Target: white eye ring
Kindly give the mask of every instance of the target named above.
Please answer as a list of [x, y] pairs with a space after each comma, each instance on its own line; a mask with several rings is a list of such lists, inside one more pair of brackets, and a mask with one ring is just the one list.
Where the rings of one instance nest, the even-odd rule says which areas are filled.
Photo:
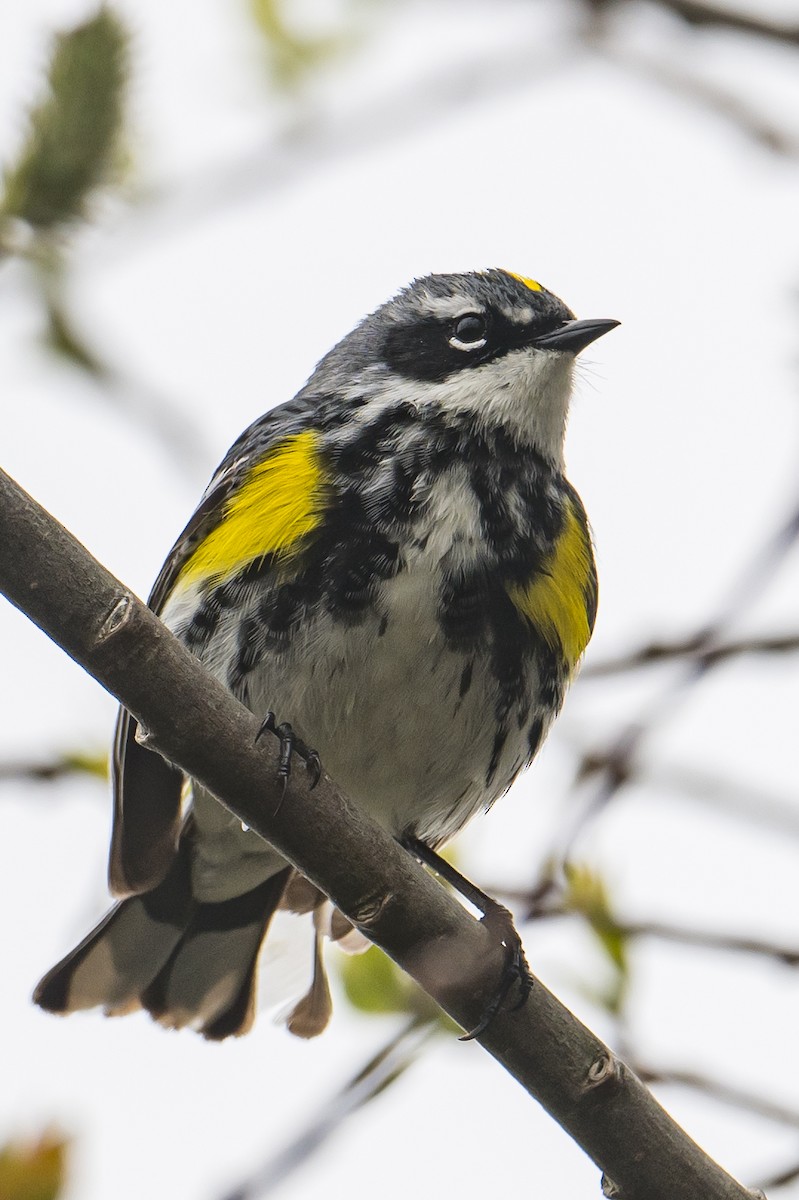
[[[487, 322], [483, 313], [466, 312], [458, 320], [453, 333], [448, 340], [451, 347], [458, 350], [466, 352], [478, 350], [485, 346], [487, 342]], [[477, 335], [470, 338], [470, 334]]]
[[453, 335], [449, 340], [449, 344], [452, 348], [463, 351], [471, 351], [482, 348], [486, 345], [486, 339], [485, 337], [469, 342], [465, 342]]

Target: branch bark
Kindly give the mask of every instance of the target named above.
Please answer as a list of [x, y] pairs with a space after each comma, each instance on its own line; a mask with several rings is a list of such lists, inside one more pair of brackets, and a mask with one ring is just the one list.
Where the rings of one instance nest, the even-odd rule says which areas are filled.
[[[278, 848], [283, 855], [331, 897], [344, 914], [416, 980], [458, 1024], [473, 1028], [495, 991], [505, 953], [494, 937], [377, 825], [352, 806], [326, 775], [310, 794], [300, 772], [294, 773], [281, 806], [275, 754], [255, 738], [260, 722], [190, 655], [160, 621], [8, 476], [0, 470], [0, 591], [129, 709], [148, 732], [148, 743], [203, 783], [242, 821]], [[700, 1149], [653, 1098], [641, 1081], [537, 981], [520, 1010], [502, 1010], [478, 1040], [550, 1113], [604, 1171], [606, 1194], [632, 1200], [752, 1200], [757, 1195], [737, 1183]]]

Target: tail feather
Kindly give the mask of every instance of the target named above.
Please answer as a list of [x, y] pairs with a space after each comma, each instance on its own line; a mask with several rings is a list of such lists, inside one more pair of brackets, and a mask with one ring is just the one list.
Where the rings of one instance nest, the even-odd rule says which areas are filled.
[[287, 867], [247, 893], [223, 902], [198, 904], [182, 937], [158, 974], [142, 995], [141, 1002], [150, 1014], [163, 1025], [172, 1028], [192, 1027], [213, 1041], [244, 1034], [251, 1027], [255, 1005], [255, 979], [258, 955], [272, 917], [280, 902], [291, 868]]
[[152, 892], [116, 904], [88, 936], [44, 976], [35, 989], [32, 999], [43, 1008], [54, 1013], [65, 1013], [102, 1006], [109, 1015], [131, 1011], [141, 1006], [140, 995], [149, 985], [180, 941], [195, 904], [191, 896], [188, 865], [185, 856], [178, 856], [165, 878]]
[[164, 1026], [175, 1028], [190, 1026], [214, 1041], [246, 1032], [252, 1022], [255, 1005], [255, 980], [259, 950], [290, 873], [289, 867], [241, 896], [218, 903], [201, 903], [192, 898], [187, 838], [165, 879], [153, 891], [121, 901], [72, 952], [45, 975], [34, 991], [33, 1000], [49, 1012], [66, 1013], [101, 1006], [108, 1015], [120, 1015], [143, 1007]]

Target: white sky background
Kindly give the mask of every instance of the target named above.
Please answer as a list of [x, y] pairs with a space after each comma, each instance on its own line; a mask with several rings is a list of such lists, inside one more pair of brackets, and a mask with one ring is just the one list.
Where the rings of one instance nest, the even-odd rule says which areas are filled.
[[[601, 613], [590, 655], [597, 660], [651, 637], [682, 633], [713, 609], [791, 497], [797, 474], [797, 319], [799, 167], [755, 147], [726, 121], [569, 45], [568, 5], [398, 4], [371, 51], [315, 84], [307, 115], [341, 121], [468, 63], [529, 61], [532, 80], [395, 139], [300, 170], [273, 191], [252, 170], [232, 202], [205, 203], [228, 165], [255, 158], [281, 119], [263, 84], [252, 34], [238, 5], [217, 0], [132, 0], [118, 6], [134, 28], [134, 151], [143, 198], [137, 214], [109, 205], [104, 221], [77, 243], [74, 305], [89, 334], [122, 370], [169, 399], [198, 428], [207, 452], [194, 474], [176, 469], [162, 447], [82, 377], [33, 352], [42, 321], [21, 269], [12, 263], [0, 276], [1, 463], [118, 575], [143, 596], [217, 460], [249, 420], [293, 395], [320, 356], [364, 314], [416, 274], [499, 265], [539, 278], [583, 317], [619, 317], [624, 325], [585, 353], [568, 439], [568, 468], [594, 523], [601, 577]], [[306, 1046], [262, 1018], [248, 1039], [219, 1046], [162, 1031], [142, 1016], [108, 1023], [95, 1014], [59, 1021], [33, 1010], [27, 997], [39, 976], [103, 911], [108, 808], [101, 785], [82, 780], [53, 789], [30, 787], [0, 794], [0, 1139], [54, 1122], [76, 1135], [70, 1200], [133, 1200], [143, 1195], [215, 1200], [286, 1139], [391, 1032], [392, 1021], [355, 1016], [340, 1001], [331, 1032]], [[320, 1193], [396, 1198], [457, 1188], [465, 1196], [519, 1189], [555, 1198], [598, 1195], [597, 1171], [538, 1107], [477, 1047], [442, 1043], [284, 1188], [287, 1200]], [[579, 846], [579, 857], [603, 868], [621, 910], [799, 942], [798, 842], [722, 816], [657, 786], [629, 788]], [[778, 967], [647, 945], [636, 954], [636, 1042], [654, 1062], [703, 1069], [797, 1107], [799, 979]], [[799, 678], [785, 661], [730, 665], [709, 678], [646, 745], [654, 762], [700, 764], [795, 801]], [[598, 743], [659, 693], [665, 674], [621, 684], [578, 683], [541, 759], [511, 794], [461, 839], [466, 870], [480, 879], [529, 880], [557, 830], [574, 744]], [[0, 607], [0, 762], [107, 743], [114, 703], [8, 605]], [[799, 136], [796, 56], [730, 37], [691, 35], [656, 13], [645, 12], [623, 44], [734, 88]], [[10, 158], [47, 52], [49, 32], [93, 11], [82, 2], [7, 5], [0, 40], [0, 148]], [[799, 1137], [673, 1091], [666, 1104], [728, 1169], [750, 1179], [796, 1154]], [[561, 927], [535, 927], [526, 939], [532, 967], [602, 1035], [614, 1033], [579, 991], [602, 966], [586, 939]], [[742, 625], [748, 630], [796, 629], [799, 564], [796, 553]], [[797, 18], [795, 4], [770, 5], [771, 12]], [[329, 7], [304, 5], [309, 21]]]

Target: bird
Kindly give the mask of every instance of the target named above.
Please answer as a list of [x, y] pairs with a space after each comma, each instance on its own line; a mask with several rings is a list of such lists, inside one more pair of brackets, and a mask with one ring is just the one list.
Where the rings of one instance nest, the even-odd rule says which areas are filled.
[[[440, 863], [437, 852], [479, 812], [489, 809], [533, 760], [558, 713], [594, 627], [598, 592], [592, 538], [583, 504], [564, 474], [564, 442], [576, 355], [620, 322], [608, 319], [579, 320], [559, 298], [530, 276], [494, 269], [419, 277], [365, 318], [323, 357], [295, 398], [257, 418], [231, 446], [164, 564], [147, 603], [187, 648], [281, 739], [281, 771], [299, 753], [314, 780], [321, 763], [349, 799], [425, 862]], [[118, 716], [112, 761], [114, 808], [108, 883], [118, 901], [96, 928], [40, 981], [33, 1000], [56, 1014], [101, 1006], [109, 1016], [144, 1009], [167, 1028], [190, 1027], [212, 1041], [245, 1033], [254, 1021], [260, 950], [277, 909], [314, 913], [313, 981], [287, 1017], [289, 1030], [301, 1037], [316, 1036], [329, 1021], [331, 1004], [322, 962], [323, 934], [357, 950], [364, 940], [309, 882], [198, 784], [137, 740], [137, 723], [123, 707]]]

